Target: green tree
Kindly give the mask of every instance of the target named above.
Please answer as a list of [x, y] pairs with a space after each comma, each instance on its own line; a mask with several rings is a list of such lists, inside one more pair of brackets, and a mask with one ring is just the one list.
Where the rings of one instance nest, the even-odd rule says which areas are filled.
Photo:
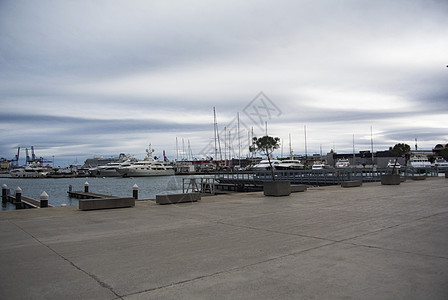
[[266, 136], [264, 136], [259, 138], [255, 137], [253, 138], [253, 142], [252, 146], [249, 147], [250, 152], [257, 152], [267, 156], [271, 172], [272, 180], [275, 181], [275, 178], [273, 169], [271, 161], [271, 155], [275, 150], [279, 148], [280, 144], [280, 138], [276, 137]]
[[410, 146], [407, 144], [401, 143], [397, 143], [399, 144], [394, 145], [394, 148], [390, 147], [390, 151], [397, 156], [400, 156], [405, 154], [409, 154], [411, 150]]
[[446, 160], [448, 161], [448, 148], [445, 148], [441, 150], [439, 154], [441, 156]]
[[404, 156], [405, 158], [405, 165], [407, 165], [407, 163], [410, 157], [411, 149], [409, 145], [407, 144], [401, 143], [397, 143], [399, 144], [394, 145], [394, 148], [390, 147], [389, 150], [391, 153], [398, 157], [399, 156]]

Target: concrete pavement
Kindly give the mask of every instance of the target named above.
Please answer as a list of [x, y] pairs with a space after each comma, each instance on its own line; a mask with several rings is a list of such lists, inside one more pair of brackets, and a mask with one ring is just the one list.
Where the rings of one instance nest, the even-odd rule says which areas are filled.
[[0, 212], [0, 299], [353, 299], [448, 299], [448, 178], [430, 178], [423, 181], [407, 181], [398, 186], [383, 186], [378, 183], [365, 184], [358, 188], [321, 187], [279, 198], [266, 197], [257, 192], [203, 197], [201, 202], [162, 206], [150, 201], [138, 201], [134, 208], [92, 211], [81, 211], [74, 207], [64, 207]]

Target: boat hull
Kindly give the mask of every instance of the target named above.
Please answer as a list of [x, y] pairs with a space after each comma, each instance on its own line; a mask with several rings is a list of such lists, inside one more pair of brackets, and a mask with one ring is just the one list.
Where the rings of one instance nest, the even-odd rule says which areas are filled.
[[124, 169], [117, 170], [117, 172], [123, 177], [143, 177], [164, 176], [168, 176], [175, 175], [175, 173], [173, 169], [165, 170], [131, 170], [133, 169], [128, 170]]

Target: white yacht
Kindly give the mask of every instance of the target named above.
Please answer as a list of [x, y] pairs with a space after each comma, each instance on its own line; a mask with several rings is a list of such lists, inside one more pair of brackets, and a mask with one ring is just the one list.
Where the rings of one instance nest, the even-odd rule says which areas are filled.
[[[262, 160], [262, 161], [251, 168], [254, 170], [269, 170], [270, 168], [269, 161], [267, 160]], [[281, 161], [273, 159], [272, 158], [271, 163], [275, 170], [280, 163], [280, 162]]]
[[431, 167], [431, 164], [426, 155], [415, 155], [410, 158], [410, 165], [415, 168], [422, 168]]
[[336, 164], [336, 168], [346, 168], [350, 166], [349, 160], [347, 159], [341, 159], [337, 160]]
[[25, 166], [20, 168], [12, 169], [9, 173], [11, 177], [20, 178], [41, 178], [46, 177], [49, 173], [47, 169], [39, 166], [35, 166], [31, 165], [32, 166]]
[[303, 169], [304, 167], [304, 166], [299, 160], [289, 159], [287, 160], [281, 160], [279, 164], [277, 166], [276, 164], [276, 169], [283, 170], [296, 170]]
[[115, 170], [123, 177], [139, 177], [162, 176], [167, 176], [175, 174], [173, 166], [171, 166], [165, 163], [154, 159], [152, 155], [154, 150], [150, 151], [146, 149], [147, 155], [144, 160], [134, 162], [126, 166], [122, 166]]
[[323, 162], [319, 161], [315, 161], [312, 166], [312, 170], [320, 170], [324, 169], [325, 166]]
[[111, 162], [103, 166], [99, 166], [95, 168], [88, 170], [91, 175], [91, 176], [104, 177], [118, 177], [122, 176], [116, 171], [120, 168], [129, 166], [133, 164], [133, 161], [129, 160], [124, 161], [126, 162]]
[[445, 159], [441, 158], [437, 159], [436, 159], [434, 163], [434, 166], [440, 169], [448, 169], [448, 163]]
[[397, 161], [393, 160], [389, 160], [388, 165], [387, 163], [387, 168], [391, 168], [400, 169], [401, 167], [401, 166]]

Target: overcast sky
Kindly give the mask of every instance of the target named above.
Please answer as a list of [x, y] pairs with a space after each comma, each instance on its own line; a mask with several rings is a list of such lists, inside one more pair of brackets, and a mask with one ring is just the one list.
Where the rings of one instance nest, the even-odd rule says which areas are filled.
[[[407, 143], [413, 148], [417, 137], [419, 148], [431, 149], [436, 143], [448, 143], [448, 1], [376, 0], [336, 1], [332, 0], [220, 1], [112, 1], [39, 1], [1, 0], [0, 5], [0, 156], [10, 159], [16, 154], [18, 146], [25, 148], [36, 147], [36, 155], [51, 159], [55, 156], [56, 164], [72, 163], [76, 159], [81, 163], [92, 155], [117, 156], [121, 151], [142, 158], [150, 142], [158, 156], [164, 149], [172, 160], [190, 153], [197, 157], [214, 153], [214, 127], [213, 106], [216, 110], [222, 156], [246, 155], [246, 144], [253, 130], [255, 137], [267, 134], [282, 138], [284, 155], [292, 148], [295, 154], [305, 154], [305, 125], [307, 153], [347, 152], [371, 149], [372, 135], [375, 151], [387, 149], [397, 143]], [[236, 137], [239, 113], [240, 138]]]

